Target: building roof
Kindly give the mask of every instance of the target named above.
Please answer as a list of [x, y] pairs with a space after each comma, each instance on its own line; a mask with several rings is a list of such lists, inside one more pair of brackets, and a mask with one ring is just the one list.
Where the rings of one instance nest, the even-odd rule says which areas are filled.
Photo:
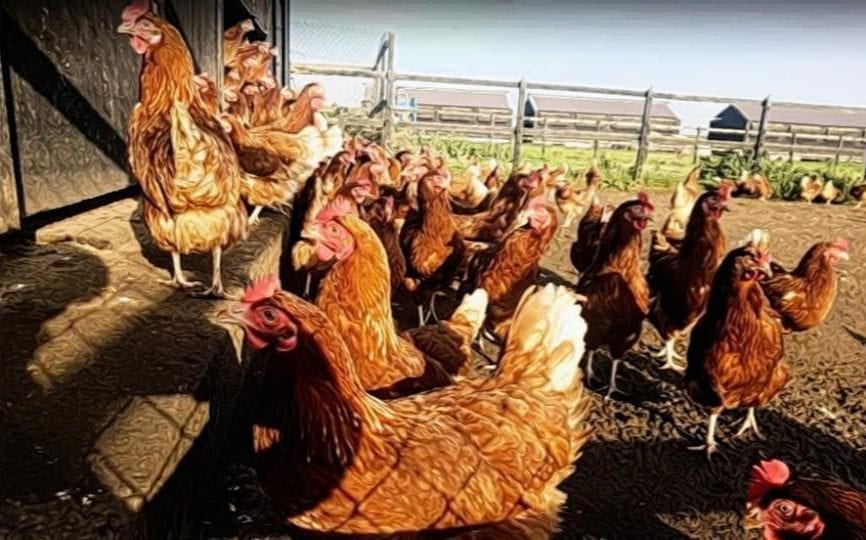
[[[551, 112], [619, 116], [630, 116], [639, 117], [643, 116], [644, 100], [636, 100], [585, 98], [568, 97], [532, 94], [528, 98], [533, 102], [536, 112]], [[651, 116], [657, 118], [667, 118], [679, 121], [678, 117], [666, 102], [653, 102], [651, 110]]]
[[403, 87], [396, 90], [397, 97], [415, 98], [417, 106], [453, 107], [491, 109], [511, 109], [506, 92], [472, 91], [453, 90], [434, 88], [407, 88]]
[[[771, 103], [768, 121], [774, 123], [808, 125], [830, 127], [866, 128], [866, 109], [811, 105], [799, 105], [775, 104]], [[730, 105], [740, 111], [747, 120], [760, 121], [762, 107], [759, 103], [743, 102], [735, 102]]]

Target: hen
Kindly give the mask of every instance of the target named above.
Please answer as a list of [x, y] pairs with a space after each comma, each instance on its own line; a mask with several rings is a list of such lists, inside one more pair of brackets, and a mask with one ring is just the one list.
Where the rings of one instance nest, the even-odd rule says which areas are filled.
[[537, 281], [540, 261], [555, 235], [557, 228], [557, 218], [555, 209], [546, 203], [544, 196], [538, 196], [533, 199], [519, 218], [515, 228], [499, 242], [472, 256], [468, 264], [467, 280], [461, 288], [461, 294], [477, 288], [483, 288], [489, 295], [488, 315], [486, 325], [496, 338], [502, 341], [507, 333], [512, 317], [523, 292]]
[[229, 64], [233, 63], [236, 54], [241, 45], [245, 43], [245, 35], [255, 29], [254, 22], [248, 18], [227, 29], [223, 34], [223, 60], [224, 64]]
[[678, 183], [672, 196], [670, 202], [671, 210], [662, 227], [662, 234], [668, 238], [681, 239], [685, 231], [687, 222], [690, 215], [700, 193], [700, 185], [697, 183], [700, 175], [700, 168], [696, 167], [690, 173], [685, 180]]
[[666, 241], [655, 234], [650, 251], [648, 280], [652, 301], [649, 318], [665, 343], [658, 356], [665, 356], [666, 360], [663, 369], [683, 370], [673, 361], [677, 355], [674, 348], [676, 338], [687, 332], [703, 311], [705, 307], [713, 274], [726, 249], [726, 240], [719, 221], [729, 198], [729, 187], [723, 184], [717, 190], [706, 192], [699, 197], [690, 215], [682, 242], [678, 248], [671, 245], [662, 246]]
[[276, 282], [267, 280], [248, 289], [243, 302], [221, 313], [221, 320], [245, 326], [247, 343], [254, 349], [266, 349], [270, 366], [260, 400], [269, 423], [252, 426], [258, 476], [277, 509], [289, 524], [320, 533], [368, 534], [379, 537], [402, 532], [463, 530], [490, 526], [495, 538], [548, 538], [558, 525], [558, 511], [567, 498], [557, 487], [571, 473], [589, 436], [585, 421], [590, 402], [583, 392], [578, 364], [586, 328], [572, 294], [552, 285], [528, 292], [520, 305], [497, 371], [491, 376], [385, 403], [367, 395], [359, 383], [353, 360], [339, 332], [320, 309], [279, 290]]
[[138, 0], [124, 10], [118, 32], [131, 36], [132, 46], [143, 58], [140, 76], [139, 102], [134, 109], [130, 123], [128, 152], [131, 171], [142, 188], [142, 216], [158, 248], [171, 252], [173, 267], [172, 284], [187, 288], [199, 285], [186, 279], [181, 266], [181, 254], [211, 252], [213, 260], [213, 276], [211, 286], [206, 293], [218, 296], [224, 295], [220, 269], [222, 250], [246, 235], [246, 211], [240, 197], [240, 169], [231, 143], [197, 90], [192, 58], [179, 32], [167, 22], [151, 13], [149, 1]]
[[762, 287], [772, 307], [780, 315], [784, 327], [790, 331], [805, 331], [815, 327], [825, 319], [835, 299], [838, 285], [838, 279], [834, 268], [839, 261], [849, 259], [848, 242], [843, 238], [838, 238], [832, 242], [823, 242], [813, 245], [804, 255], [795, 269], [789, 272], [780, 266], [773, 265], [773, 277], [762, 282]]
[[595, 164], [586, 172], [586, 188], [581, 190], [574, 189], [564, 184], [559, 185], [555, 187], [554, 196], [557, 205], [561, 212], [565, 215], [565, 219], [563, 223], [563, 227], [569, 227], [573, 221], [597, 200], [597, 191], [600, 186], [601, 177], [600, 172]]
[[866, 201], [866, 184], [861, 184], [852, 186], [849, 191], [850, 195], [856, 202], [855, 208], [860, 208]]
[[410, 214], [401, 230], [400, 242], [407, 262], [406, 278], [404, 282], [405, 289], [413, 296], [418, 307], [419, 326], [426, 322], [425, 307], [429, 305], [429, 314], [435, 318], [435, 289], [450, 285], [464, 261], [465, 251], [464, 243], [454, 224], [450, 210], [450, 202], [447, 190], [449, 183], [449, 178], [437, 170], [425, 175], [419, 182], [418, 195], [418, 210]]
[[687, 353], [687, 367], [684, 381], [688, 394], [694, 402], [710, 411], [705, 444], [692, 449], [706, 450], [708, 456], [717, 451], [715, 432], [718, 416], [725, 410], [748, 408], [748, 414], [737, 435], [743, 434], [751, 428], [759, 435], [754, 408], [765, 405], [784, 387], [790, 377], [790, 368], [783, 360], [784, 349], [781, 324], [762, 291], [761, 280], [772, 275], [769, 253], [756, 246], [759, 241], [747, 244], [728, 253], [715, 274], [706, 311], [692, 331]]
[[467, 215], [455, 215], [454, 218], [457, 229], [463, 237], [469, 240], [485, 242], [491, 242], [499, 240], [510, 229], [518, 215], [524, 208], [529, 199], [545, 192], [540, 171], [535, 171], [528, 174], [519, 173], [512, 175], [499, 191], [489, 210], [479, 214]]
[[820, 198], [827, 204], [834, 203], [840, 196], [842, 194], [840, 189], [836, 187], [832, 180], [828, 179], [825, 182], [820, 194]]
[[313, 250], [320, 263], [333, 263], [321, 283], [316, 303], [339, 331], [353, 359], [361, 385], [368, 390], [382, 390], [378, 395], [391, 397], [413, 393], [449, 384], [452, 378], [471, 358], [470, 346], [483, 322], [487, 304], [487, 294], [481, 290], [467, 297], [454, 318], [437, 326], [438, 339], [424, 339], [424, 345], [435, 345], [427, 349], [418, 349], [410, 339], [401, 338], [396, 332], [391, 307], [390, 273], [384, 248], [371, 228], [355, 214], [349, 201], [339, 197], [324, 209], [303, 235], [313, 241]]
[[809, 203], [812, 203], [814, 199], [820, 196], [823, 187], [823, 183], [821, 177], [815, 173], [810, 175], [804, 175], [800, 181], [800, 197]]
[[615, 207], [608, 205], [601, 205], [595, 197], [586, 212], [578, 223], [576, 240], [572, 244], [570, 250], [570, 259], [576, 271], [581, 274], [588, 269], [597, 253], [603, 229], [609, 221]]
[[788, 465], [779, 460], [769, 460], [754, 466], [748, 489], [745, 528], [763, 528], [765, 540], [797, 539], [812, 540], [820, 538], [862, 540], [866, 539], [866, 493], [836, 482], [792, 476]]
[[773, 194], [773, 188], [766, 177], [758, 173], [753, 173], [743, 172], [740, 178], [734, 182], [735, 187], [732, 193], [733, 197], [744, 197], [757, 198], [761, 200], [769, 200]]
[[400, 231], [396, 223], [396, 201], [401, 195], [392, 188], [381, 188], [380, 197], [371, 205], [366, 218], [384, 246], [387, 256], [390, 273], [390, 279], [392, 295], [396, 293], [403, 285], [406, 273], [406, 261], [405, 256], [401, 248], [399, 239]]
[[636, 200], [626, 201], [615, 210], [603, 232], [598, 251], [591, 265], [581, 276], [577, 284], [576, 291], [586, 297], [583, 314], [588, 326], [586, 338], [587, 357], [587, 380], [591, 379], [593, 354], [599, 349], [606, 349], [610, 352], [613, 362], [607, 399], [617, 390], [616, 383], [617, 368], [623, 357], [639, 339], [643, 322], [649, 309], [649, 293], [646, 279], [641, 269], [642, 233], [652, 216], [654, 208], [645, 193], [640, 193]]

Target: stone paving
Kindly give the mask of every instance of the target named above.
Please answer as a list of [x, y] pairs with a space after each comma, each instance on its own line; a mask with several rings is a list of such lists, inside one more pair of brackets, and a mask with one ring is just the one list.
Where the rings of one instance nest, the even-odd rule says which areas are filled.
[[[190, 298], [186, 294], [156, 282], [168, 278], [169, 257], [153, 248], [134, 200], [125, 200], [40, 229], [35, 245], [17, 245], [0, 251], [0, 341], [2, 345], [2, 373], [0, 477], [0, 536], [112, 535], [136, 529], [144, 508], [152, 502], [207, 428], [215, 430], [214, 406], [230, 407], [242, 375], [230, 334], [210, 320], [218, 302]], [[240, 290], [250, 276], [276, 270], [281, 229], [280, 220], [268, 216], [251, 233], [248, 240], [230, 249], [224, 260], [224, 279], [229, 290]], [[184, 267], [205, 282], [210, 278], [210, 256], [186, 256]]]

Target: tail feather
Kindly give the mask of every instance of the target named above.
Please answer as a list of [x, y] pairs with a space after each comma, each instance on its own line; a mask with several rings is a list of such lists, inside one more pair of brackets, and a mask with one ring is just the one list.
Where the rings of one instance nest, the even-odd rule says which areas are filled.
[[583, 378], [578, 365], [584, 351], [584, 339], [587, 329], [586, 323], [581, 315], [582, 308], [577, 303], [577, 296], [564, 287], [548, 284], [541, 288], [534, 287], [527, 290], [518, 306], [506, 340], [505, 350], [500, 361], [500, 370], [496, 377], [513, 377], [517, 379], [540, 377], [545, 388], [557, 392], [565, 392], [580, 384]]
[[489, 299], [488, 294], [483, 288], [478, 288], [473, 292], [465, 296], [446, 324], [462, 338], [471, 343], [477, 336], [484, 323]]

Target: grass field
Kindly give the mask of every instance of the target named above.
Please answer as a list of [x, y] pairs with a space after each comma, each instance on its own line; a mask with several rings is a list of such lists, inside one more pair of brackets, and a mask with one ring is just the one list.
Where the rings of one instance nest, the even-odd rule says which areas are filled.
[[[577, 183], [582, 181], [582, 176], [594, 160], [601, 171], [604, 185], [624, 190], [641, 185], [648, 187], [669, 187], [681, 180], [698, 164], [702, 166], [704, 179], [709, 180], [716, 176], [738, 177], [743, 170], [760, 171], [773, 183], [778, 198], [793, 199], [799, 195], [799, 179], [806, 173], [817, 173], [830, 180], [846, 192], [849, 186], [863, 181], [863, 164], [858, 161], [842, 161], [835, 165], [830, 161], [803, 161], [791, 163], [784, 159], [762, 158], [756, 167], [752, 165], [750, 157], [734, 154], [706, 157], [695, 160], [691, 147], [684, 147], [683, 152], [649, 151], [640, 183], [633, 180], [636, 152], [632, 150], [600, 149], [596, 155], [592, 149], [527, 144], [522, 147], [521, 162], [532, 167], [538, 167], [545, 163], [555, 168], [564, 163]], [[488, 143], [441, 135], [427, 136], [415, 134], [397, 133], [393, 146], [399, 149], [429, 146], [449, 158], [449, 164], [455, 174], [464, 171], [474, 156], [483, 159], [493, 157], [508, 170], [512, 160], [512, 148], [510, 143]]]

